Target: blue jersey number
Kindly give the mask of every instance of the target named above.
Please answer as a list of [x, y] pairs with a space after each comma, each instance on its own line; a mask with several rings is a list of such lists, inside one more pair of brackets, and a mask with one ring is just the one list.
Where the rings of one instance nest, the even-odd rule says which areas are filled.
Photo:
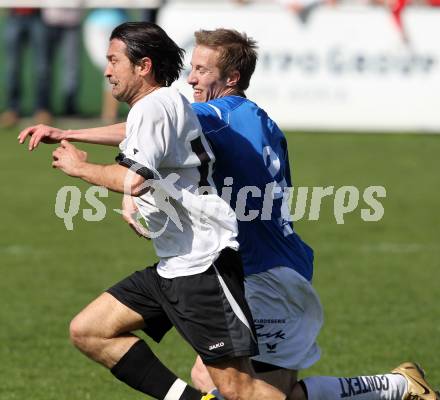
[[[277, 175], [279, 175], [281, 168], [281, 163], [277, 153], [273, 150], [271, 146], [265, 146], [263, 149], [263, 159], [266, 166], [270, 174], [274, 180], [274, 183], [272, 191], [272, 199], [282, 199], [285, 193], [287, 194], [286, 188], [288, 186], [285, 178], [283, 173], [277, 179]], [[284, 236], [287, 236], [294, 233], [290, 222], [290, 211], [288, 206], [284, 200], [282, 203], [280, 212], [281, 216], [278, 218], [278, 222], [283, 231]]]

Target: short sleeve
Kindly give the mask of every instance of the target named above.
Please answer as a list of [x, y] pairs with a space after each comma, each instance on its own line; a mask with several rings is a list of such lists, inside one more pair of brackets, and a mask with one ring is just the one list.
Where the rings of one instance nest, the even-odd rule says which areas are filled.
[[126, 134], [126, 139], [121, 143], [120, 147], [121, 153], [115, 158], [119, 164], [132, 169], [137, 173], [147, 179], [152, 179], [156, 175], [155, 173], [160, 167], [162, 161], [165, 157], [170, 137], [170, 125], [166, 110], [158, 101], [142, 101], [131, 109], [127, 119]]

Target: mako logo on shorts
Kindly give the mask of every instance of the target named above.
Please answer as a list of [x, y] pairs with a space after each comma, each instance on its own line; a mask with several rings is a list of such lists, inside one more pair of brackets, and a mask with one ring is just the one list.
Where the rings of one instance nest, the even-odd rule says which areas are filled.
[[225, 343], [224, 345], [224, 342], [220, 342], [213, 345], [210, 345], [209, 348], [210, 352], [212, 350], [214, 350], [218, 348], [224, 347]]

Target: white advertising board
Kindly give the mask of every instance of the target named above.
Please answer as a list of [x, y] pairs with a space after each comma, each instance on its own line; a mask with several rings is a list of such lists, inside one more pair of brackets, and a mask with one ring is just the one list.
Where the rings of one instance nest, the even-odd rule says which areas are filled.
[[[402, 131], [440, 131], [440, 23], [440, 10], [425, 8], [409, 8], [405, 11], [404, 18], [410, 40], [409, 46], [404, 44], [388, 12], [382, 8], [351, 7], [347, 6], [317, 8], [306, 23], [302, 23], [297, 16], [274, 4], [241, 5], [232, 3], [216, 4], [202, 3], [170, 3], [161, 10], [159, 22], [175, 41], [186, 49], [188, 67], [193, 43], [193, 32], [198, 29], [231, 28], [244, 32], [259, 42], [259, 61], [247, 95], [265, 109], [280, 126], [287, 129]], [[191, 99], [191, 88], [185, 83], [185, 73], [177, 85], [187, 97]]]
[[11, 7], [50, 7], [73, 8], [113, 8], [117, 7], [126, 8], [146, 8], [150, 7], [153, 8], [161, 5], [161, 0], [0, 0], [0, 7], [10, 8]]

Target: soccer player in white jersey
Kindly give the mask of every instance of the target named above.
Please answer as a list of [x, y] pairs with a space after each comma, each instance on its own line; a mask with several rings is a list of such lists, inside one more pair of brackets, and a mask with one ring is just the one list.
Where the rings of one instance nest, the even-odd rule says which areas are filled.
[[108, 63], [105, 74], [112, 86], [112, 93], [115, 98], [128, 104], [131, 108], [127, 119], [125, 139], [121, 142], [117, 164], [105, 165], [88, 163], [86, 153], [64, 140], [54, 152], [52, 166], [71, 176], [132, 196], [149, 227], [156, 233], [153, 243], [160, 260], [156, 265], [136, 272], [109, 289], [92, 302], [73, 319], [70, 326], [70, 336], [75, 346], [92, 359], [110, 369], [115, 376], [133, 388], [158, 399], [175, 400], [213, 399], [213, 395], [205, 395], [178, 379], [154, 355], [146, 343], [131, 332], [141, 328], [157, 342], [174, 326], [206, 363], [211, 376], [224, 396], [231, 399], [282, 400], [285, 394], [261, 380], [253, 379], [249, 357], [258, 353], [256, 336], [250, 312], [244, 297], [243, 272], [237, 241], [237, 225], [234, 212], [213, 190], [212, 171], [213, 155], [202, 133], [200, 125], [187, 100], [169, 85], [177, 78], [182, 67], [182, 50], [155, 23], [123, 23], [112, 31], [107, 55]]
[[[431, 388], [428, 393], [417, 382], [427, 386], [419, 370], [412, 364], [404, 364], [394, 370], [394, 374], [349, 378], [313, 377], [296, 384], [297, 370], [310, 365], [317, 360], [319, 355], [315, 342], [320, 326], [321, 313], [319, 301], [310, 284], [312, 268], [308, 247], [301, 242], [291, 227], [284, 223], [278, 228], [280, 216], [272, 216], [273, 220], [265, 224], [257, 220], [239, 223], [240, 230], [246, 237], [239, 239], [245, 263], [247, 299], [261, 329], [259, 342], [260, 355], [253, 360], [258, 376], [282, 390], [290, 399], [333, 400], [344, 398], [365, 400], [374, 399], [405, 399], [409, 396], [427, 400], [436, 399]], [[194, 98], [198, 103], [193, 106], [205, 132], [217, 154], [217, 179], [230, 176], [238, 187], [231, 188], [235, 195], [242, 186], [260, 186], [269, 180], [267, 170], [273, 170], [267, 160], [274, 159], [284, 168], [278, 168], [272, 179], [290, 184], [289, 168], [284, 136], [263, 110], [247, 99], [244, 93], [254, 70], [257, 56], [255, 41], [232, 30], [218, 29], [213, 31], [201, 31], [196, 33], [196, 47], [193, 53], [192, 68], [188, 81], [194, 88]], [[122, 139], [123, 124], [110, 127], [65, 132], [49, 127], [35, 127], [22, 133], [20, 141], [31, 134], [30, 149], [36, 148], [40, 140], [57, 141], [64, 137], [74, 140], [104, 143], [107, 136]], [[199, 358], [192, 372], [193, 379], [200, 389], [208, 392], [215, 386]], [[274, 152], [261, 162], [262, 157], [253, 157], [256, 147], [266, 141]], [[131, 212], [126, 212], [126, 220], [141, 234], [143, 230], [131, 216]], [[249, 163], [238, 168], [236, 162], [247, 156]], [[268, 339], [277, 333], [278, 337], [273, 343]], [[234, 152], [238, 150], [241, 157], [237, 158]], [[126, 201], [127, 206], [132, 206], [132, 202]]]

